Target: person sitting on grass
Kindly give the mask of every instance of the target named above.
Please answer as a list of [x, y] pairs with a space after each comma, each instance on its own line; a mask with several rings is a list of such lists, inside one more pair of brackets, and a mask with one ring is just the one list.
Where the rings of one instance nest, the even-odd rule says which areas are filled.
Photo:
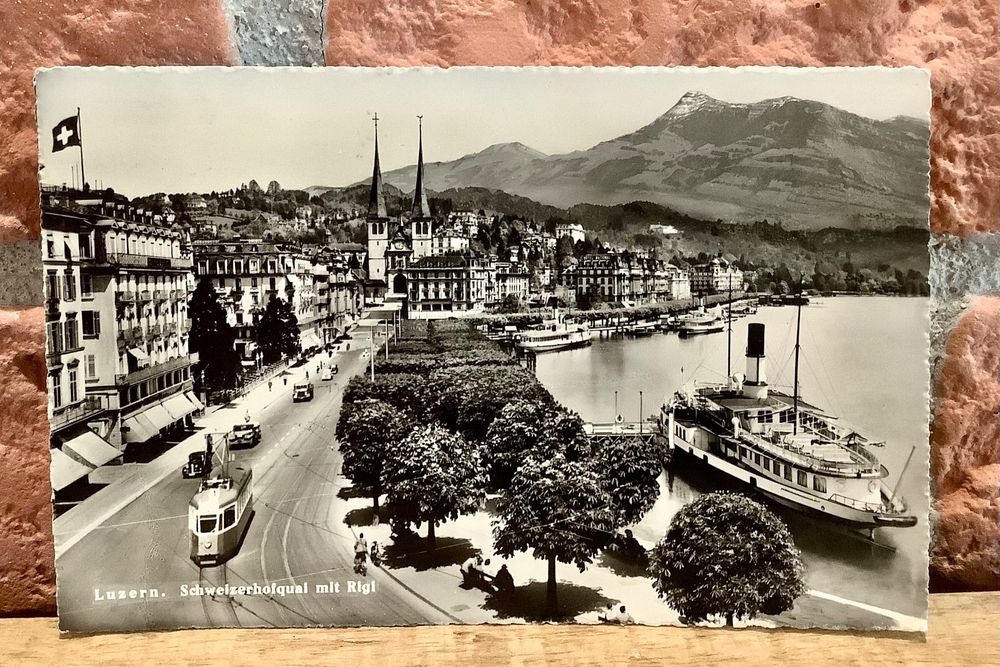
[[607, 613], [598, 616], [598, 619], [603, 623], [625, 625], [634, 624], [634, 619], [627, 613], [625, 605], [621, 605], [617, 613], [611, 613], [611, 605], [609, 604]]
[[513, 579], [508, 569], [506, 564], [503, 564], [493, 579], [493, 585], [496, 590], [497, 594], [503, 594], [505, 595], [513, 592], [515, 587]]
[[462, 576], [462, 580], [461, 587], [466, 588], [471, 588], [477, 585], [479, 577], [479, 569], [483, 564], [483, 560], [481, 555], [477, 554], [469, 558], [461, 564], [460, 569]]

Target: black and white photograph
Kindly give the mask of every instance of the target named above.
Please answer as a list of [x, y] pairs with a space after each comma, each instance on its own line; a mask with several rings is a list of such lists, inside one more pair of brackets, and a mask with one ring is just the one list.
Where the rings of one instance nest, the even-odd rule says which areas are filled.
[[930, 78], [916, 68], [49, 68], [36, 74], [53, 516], [60, 628], [70, 632], [123, 632], [190, 628], [555, 623], [927, 631]]

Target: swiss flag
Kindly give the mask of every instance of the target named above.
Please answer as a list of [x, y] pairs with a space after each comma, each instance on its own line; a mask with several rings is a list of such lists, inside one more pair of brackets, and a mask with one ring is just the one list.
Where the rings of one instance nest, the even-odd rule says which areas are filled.
[[57, 152], [69, 147], [81, 145], [78, 116], [72, 116], [62, 121], [52, 129], [53, 141], [53, 152]]

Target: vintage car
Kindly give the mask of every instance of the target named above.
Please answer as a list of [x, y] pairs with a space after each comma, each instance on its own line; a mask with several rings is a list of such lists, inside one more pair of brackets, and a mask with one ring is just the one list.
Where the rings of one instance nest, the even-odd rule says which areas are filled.
[[203, 451], [199, 451], [189, 454], [188, 460], [182, 467], [182, 477], [186, 479], [203, 477], [209, 471], [209, 458], [207, 452]]
[[294, 385], [293, 390], [293, 397], [292, 395], [293, 402], [306, 401], [312, 401], [314, 392], [313, 383], [298, 383]]
[[259, 424], [252, 422], [247, 422], [234, 425], [232, 431], [230, 438], [230, 446], [234, 448], [243, 446], [252, 447], [261, 442], [261, 429]]

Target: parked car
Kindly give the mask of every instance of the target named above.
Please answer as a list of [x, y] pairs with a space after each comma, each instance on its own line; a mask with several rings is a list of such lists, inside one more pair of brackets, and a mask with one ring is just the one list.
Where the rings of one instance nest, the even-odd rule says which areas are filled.
[[293, 386], [293, 402], [306, 401], [310, 401], [313, 399], [314, 389], [312, 383], [298, 383]]
[[209, 469], [209, 460], [207, 452], [203, 451], [199, 451], [189, 454], [188, 460], [182, 467], [182, 477], [186, 479], [201, 477], [205, 476]]
[[338, 374], [339, 372], [339, 365], [335, 363], [332, 363], [330, 367], [332, 374]]
[[325, 367], [322, 372], [320, 379], [322, 381], [329, 381], [333, 379], [334, 372], [332, 367]]
[[261, 429], [259, 424], [252, 422], [241, 423], [234, 425], [230, 438], [230, 447], [234, 447], [246, 446], [251, 447], [257, 445], [261, 440]]

